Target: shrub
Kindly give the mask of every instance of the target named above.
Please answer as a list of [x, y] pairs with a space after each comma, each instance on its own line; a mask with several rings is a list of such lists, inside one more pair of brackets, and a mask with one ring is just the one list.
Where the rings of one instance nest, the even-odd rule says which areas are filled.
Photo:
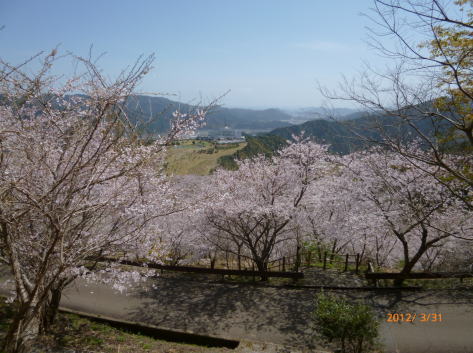
[[331, 295], [326, 295], [323, 292], [316, 296], [316, 309], [314, 313], [314, 319], [320, 334], [330, 342], [336, 341], [340, 346], [342, 353], [357, 353], [368, 352], [374, 349], [378, 332], [378, 323], [372, 310], [368, 306], [360, 304], [352, 304], [341, 298]]

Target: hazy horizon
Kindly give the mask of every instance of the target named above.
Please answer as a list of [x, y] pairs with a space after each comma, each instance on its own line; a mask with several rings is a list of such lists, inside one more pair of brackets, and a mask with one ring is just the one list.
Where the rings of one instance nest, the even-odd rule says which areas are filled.
[[[350, 1], [346, 0], [335, 3], [301, 0], [297, 2], [271, 0], [227, 2], [214, 0], [144, 1], [140, 2], [103, 0], [98, 2], [88, 0], [79, 2], [20, 0], [0, 3], [0, 46], [1, 57], [15, 65], [43, 50], [47, 52], [59, 45], [59, 53], [71, 52], [77, 55], [87, 56], [91, 45], [95, 56], [106, 53], [98, 62], [106, 74], [112, 77], [131, 64], [142, 54], [156, 53], [154, 69], [143, 81], [138, 91], [142, 93], [152, 92], [171, 93], [170, 99], [183, 102], [199, 100], [209, 101], [231, 90], [220, 102], [223, 106], [256, 109], [278, 108], [293, 109], [322, 106], [326, 102], [317, 90], [317, 82], [328, 88], [336, 88], [343, 75], [350, 77], [356, 74], [365, 60], [376, 66], [384, 65], [384, 60], [371, 51], [365, 42], [367, 35], [365, 27], [370, 25], [370, 20], [359, 13], [370, 13], [371, 0]], [[71, 74], [71, 67], [64, 63], [59, 66], [60, 73]], [[343, 107], [341, 103], [332, 105]]]

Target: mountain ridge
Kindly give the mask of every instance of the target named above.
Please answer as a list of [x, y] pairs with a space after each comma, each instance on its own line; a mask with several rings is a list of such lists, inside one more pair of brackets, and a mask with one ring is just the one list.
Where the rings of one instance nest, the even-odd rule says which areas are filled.
[[[292, 126], [288, 122], [292, 117], [288, 114], [277, 108], [272, 108], [261, 110], [257, 110], [241, 108], [226, 108], [222, 106], [216, 106], [207, 114], [205, 129], [221, 129], [225, 127], [241, 130], [270, 130], [281, 127]], [[139, 95], [130, 97], [125, 104], [125, 108], [133, 122], [142, 123], [145, 127], [146, 131], [153, 133], [163, 133], [169, 129], [172, 113], [176, 110], [186, 113], [190, 112], [194, 109], [194, 105], [173, 101], [167, 98]]]

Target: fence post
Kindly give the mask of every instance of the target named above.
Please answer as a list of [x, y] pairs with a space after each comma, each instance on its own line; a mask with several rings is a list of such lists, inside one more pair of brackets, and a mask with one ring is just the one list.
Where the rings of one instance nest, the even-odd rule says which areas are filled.
[[360, 255], [358, 254], [356, 254], [356, 267], [355, 271], [358, 275], [359, 269], [359, 265]]
[[323, 269], [326, 270], [327, 256], [327, 251], [324, 252], [323, 265]]
[[[368, 268], [366, 272], [367, 273], [374, 273], [374, 268], [370, 260], [368, 263]], [[378, 287], [378, 281], [379, 280], [373, 279], [372, 284], [373, 282], [374, 287]]]
[[345, 273], [348, 269], [348, 264], [349, 258], [349, 254], [346, 254], [345, 262], [344, 271]]
[[230, 269], [229, 262], [229, 253], [227, 252], [225, 252], [226, 265], [227, 269]]
[[255, 280], [255, 273], [254, 275], [255, 267], [253, 262], [252, 266], [253, 276], [253, 283]]
[[285, 261], [285, 257], [283, 257], [283, 259], [281, 260], [283, 260], [282, 264], [283, 268], [283, 272], [285, 272], [285, 265], [286, 265]]

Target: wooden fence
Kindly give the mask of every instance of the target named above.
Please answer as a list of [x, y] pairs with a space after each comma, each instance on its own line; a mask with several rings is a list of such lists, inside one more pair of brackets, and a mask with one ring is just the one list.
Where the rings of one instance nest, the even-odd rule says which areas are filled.
[[459, 279], [462, 284], [464, 278], [473, 278], [473, 272], [421, 272], [423, 273], [416, 272], [405, 274], [401, 273], [373, 272], [366, 272], [365, 275], [366, 279], [371, 281], [374, 286], [378, 286], [378, 280], [388, 279], [395, 280], [421, 279]]
[[314, 251], [309, 251], [305, 250], [299, 254], [288, 256], [284, 256], [278, 259], [269, 262], [268, 269], [276, 268], [280, 271], [286, 271], [287, 268], [292, 268], [293, 271], [298, 272], [302, 268], [308, 268], [322, 265], [321, 267], [325, 270], [331, 265], [335, 264], [340, 265], [339, 269], [345, 272], [349, 270], [349, 265], [353, 265], [355, 273], [359, 273], [361, 262], [361, 254], [339, 254], [325, 251], [318, 254]]
[[415, 272], [407, 274], [398, 273], [376, 272], [365, 272], [365, 277], [370, 280], [391, 279], [397, 280], [400, 279], [441, 279], [456, 278], [460, 279], [469, 278], [473, 278], [473, 273], [469, 272], [421, 272], [423, 273]]
[[[268, 262], [267, 271], [263, 272], [258, 271], [254, 263], [249, 259], [244, 260], [242, 256], [239, 257], [235, 254], [229, 253], [225, 253], [221, 259], [224, 260], [223, 265], [227, 268], [220, 268], [215, 266], [215, 262], [211, 261], [206, 267], [173, 265], [150, 263], [146, 265], [148, 268], [171, 271], [187, 272], [237, 276], [264, 277], [275, 277], [290, 278], [294, 279], [303, 278], [303, 268], [320, 267], [325, 270], [336, 265], [339, 270], [345, 272], [353, 269], [355, 273], [359, 273], [362, 258], [360, 254], [339, 254], [327, 251], [318, 251], [302, 249], [298, 249], [295, 255], [285, 256], [279, 258]], [[128, 260], [118, 260], [111, 258], [101, 258], [97, 262], [118, 262], [124, 265], [144, 267], [144, 262], [138, 260], [134, 261]]]
[[473, 271], [467, 272], [420, 272], [402, 273], [380, 272], [374, 272], [372, 264], [368, 262], [368, 269], [365, 273], [365, 278], [373, 283], [377, 288], [379, 280], [398, 280], [421, 279], [459, 279], [462, 284], [464, 278], [473, 278]]
[[149, 263], [144, 264], [143, 262], [126, 260], [118, 260], [104, 257], [94, 260], [98, 262], [116, 262], [124, 265], [150, 268], [154, 269], [183, 272], [196, 273], [215, 274], [224, 276], [226, 275], [260, 277], [277, 277], [299, 279], [304, 277], [302, 272], [271, 271], [261, 272], [254, 269], [250, 270], [239, 270], [229, 269], [211, 268], [187, 266], [177, 266]]

